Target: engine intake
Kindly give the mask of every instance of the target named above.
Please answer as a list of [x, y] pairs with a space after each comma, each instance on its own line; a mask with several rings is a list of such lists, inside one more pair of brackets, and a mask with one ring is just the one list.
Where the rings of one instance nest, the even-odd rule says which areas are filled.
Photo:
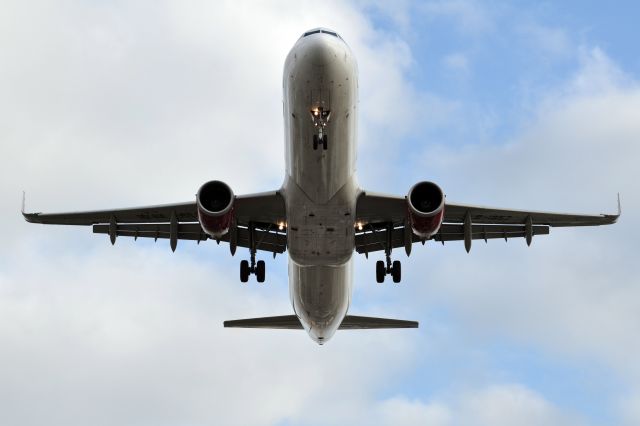
[[197, 193], [196, 200], [199, 221], [204, 231], [209, 235], [215, 238], [219, 238], [228, 232], [234, 216], [234, 194], [230, 187], [225, 183], [220, 181], [209, 181], [201, 186]]
[[443, 192], [439, 186], [432, 182], [425, 181], [418, 183], [411, 188], [407, 197], [410, 223], [414, 233], [424, 239], [429, 238], [438, 232], [443, 220], [444, 214], [445, 197]]

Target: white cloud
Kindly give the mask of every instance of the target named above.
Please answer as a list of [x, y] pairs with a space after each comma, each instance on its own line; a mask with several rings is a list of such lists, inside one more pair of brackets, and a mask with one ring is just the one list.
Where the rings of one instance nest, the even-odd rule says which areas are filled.
[[410, 0], [399, 0], [392, 2], [381, 0], [356, 0], [355, 3], [363, 9], [367, 10], [371, 9], [380, 15], [386, 20], [389, 20], [394, 33], [400, 32], [401, 34], [407, 33], [412, 31], [411, 23], [412, 3]]
[[476, 35], [484, 33], [493, 29], [495, 24], [493, 13], [490, 8], [480, 2], [472, 0], [460, 0], [444, 1], [439, 0], [427, 2], [421, 5], [420, 10], [424, 13], [427, 18], [434, 19], [450, 18], [453, 21], [458, 31], [470, 35]]
[[463, 421], [458, 421], [457, 424], [496, 425], [563, 425], [570, 424], [575, 425], [579, 424], [576, 420], [561, 412], [542, 397], [529, 389], [518, 385], [493, 385], [474, 394], [466, 395], [463, 399], [459, 407]]
[[577, 415], [564, 413], [540, 395], [530, 389], [518, 384], [494, 384], [487, 387], [457, 392], [455, 397], [448, 397], [441, 400], [436, 400], [425, 402], [418, 400], [412, 400], [402, 397], [396, 397], [383, 401], [378, 408], [380, 422], [375, 424], [388, 425], [415, 425], [419, 424], [441, 426], [467, 425], [471, 424], [481, 426], [521, 425], [532, 426], [537, 425], [544, 426], [569, 424], [574, 425], [583, 424]]
[[640, 423], [640, 394], [636, 393], [637, 394], [627, 395], [619, 400], [617, 409], [620, 414], [621, 422], [622, 425], [627, 425], [631, 426]]
[[464, 75], [469, 72], [469, 61], [467, 56], [463, 53], [459, 52], [455, 52], [447, 55], [443, 59], [443, 63], [446, 68], [456, 73]]
[[444, 404], [435, 402], [426, 404], [418, 400], [411, 400], [401, 397], [396, 397], [382, 402], [378, 408], [380, 425], [394, 425], [398, 426], [423, 424], [433, 426], [439, 426], [450, 425], [452, 414], [448, 406]]
[[516, 31], [522, 35], [531, 47], [538, 50], [538, 52], [555, 59], [572, 59], [575, 54], [573, 45], [565, 30], [561, 28], [551, 27], [532, 22], [528, 22], [517, 27]]
[[4, 345], [0, 357], [0, 407], [6, 424], [39, 425], [46, 418], [50, 424], [225, 424], [275, 424], [288, 418], [301, 423], [321, 403], [336, 409], [323, 412], [324, 424], [339, 424], [338, 413], [355, 418], [359, 407], [371, 402], [373, 389], [381, 387], [386, 378], [403, 371], [408, 351], [407, 334], [386, 334], [386, 344], [399, 348], [371, 358], [367, 355], [380, 338], [380, 334], [337, 335], [328, 346], [320, 349], [301, 332], [230, 330], [222, 328], [222, 321], [244, 315], [251, 316], [285, 313], [290, 309], [286, 295], [286, 275], [270, 275], [268, 287], [238, 285], [235, 272], [219, 262], [203, 262], [191, 253], [172, 254], [167, 250], [118, 242], [115, 248], [105, 245], [86, 255], [13, 253], [11, 270], [3, 269], [0, 278], [0, 335]]
[[[503, 333], [527, 346], [541, 347], [556, 356], [567, 356], [582, 360], [595, 359], [604, 364], [622, 380], [634, 386], [640, 386], [640, 370], [634, 360], [640, 358], [640, 348], [633, 332], [640, 327], [640, 279], [633, 256], [639, 218], [636, 212], [640, 205], [636, 185], [640, 177], [636, 159], [640, 157], [640, 87], [626, 76], [599, 48], [586, 55], [580, 68], [564, 87], [546, 95], [528, 124], [507, 145], [469, 146], [462, 150], [439, 147], [424, 154], [425, 161], [437, 154], [443, 161], [436, 165], [449, 199], [455, 201], [526, 209], [615, 213], [615, 192], [620, 191], [623, 197], [623, 214], [618, 225], [601, 228], [552, 229], [551, 235], [534, 239], [533, 246], [525, 252], [522, 241], [475, 243], [469, 256], [453, 243], [450, 253], [432, 251], [428, 257], [439, 266], [431, 274], [431, 288], [422, 290], [425, 301], [435, 298], [454, 308], [470, 329], [485, 337]], [[410, 272], [408, 280], [419, 279], [417, 272]], [[460, 178], [460, 170], [474, 179]]]
[[574, 77], [568, 87], [568, 93], [570, 94], [586, 96], [614, 94], [617, 92], [626, 92], [631, 89], [630, 95], [634, 89], [638, 90], [638, 82], [634, 80], [618, 67], [606, 54], [600, 47], [588, 47], [582, 46], [579, 50], [579, 54], [581, 65], [580, 71]]

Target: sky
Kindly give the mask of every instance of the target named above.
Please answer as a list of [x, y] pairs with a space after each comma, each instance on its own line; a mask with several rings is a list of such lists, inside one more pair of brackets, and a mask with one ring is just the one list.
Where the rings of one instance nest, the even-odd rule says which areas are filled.
[[[614, 8], [598, 2], [397, 1], [252, 2], [242, 1], [4, 1], [0, 18], [0, 296], [0, 409], [2, 424], [11, 425], [423, 425], [640, 425], [640, 272], [636, 244], [639, 232], [640, 53], [636, 44], [638, 4], [619, 1]], [[19, 214], [23, 189], [28, 211], [62, 211], [123, 207], [193, 200], [199, 185], [211, 179], [225, 180], [237, 194], [277, 189], [284, 180], [284, 145], [282, 111], [282, 68], [287, 53], [304, 30], [320, 26], [333, 28], [347, 41], [358, 61], [360, 89], [358, 178], [362, 188], [402, 195], [420, 179], [437, 182], [453, 202], [523, 209], [615, 214], [617, 192], [621, 193], [623, 214], [616, 226], [553, 230], [528, 247], [522, 240], [475, 242], [468, 255], [460, 243], [417, 245], [408, 259], [402, 251], [393, 255], [404, 263], [401, 285], [374, 283], [375, 256], [355, 258], [354, 291], [350, 313], [421, 321], [418, 330], [340, 331], [322, 348], [298, 331], [227, 330], [221, 324], [227, 319], [290, 314], [286, 256], [267, 257], [267, 283], [240, 284], [237, 265], [246, 253], [231, 257], [224, 244], [180, 242], [174, 254], [166, 241], [118, 240], [114, 246], [87, 228], [28, 225]]]

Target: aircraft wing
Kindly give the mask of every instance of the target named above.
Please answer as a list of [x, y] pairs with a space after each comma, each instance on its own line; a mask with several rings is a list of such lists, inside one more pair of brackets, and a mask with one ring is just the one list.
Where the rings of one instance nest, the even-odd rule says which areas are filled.
[[[445, 201], [443, 222], [438, 232], [430, 238], [440, 242], [461, 240], [470, 241], [476, 239], [491, 239], [502, 238], [506, 239], [519, 237], [524, 238], [529, 242], [534, 235], [548, 234], [550, 227], [585, 226], [595, 226], [615, 223], [620, 214], [620, 204], [618, 198], [618, 214], [589, 215], [518, 210], [487, 207], [452, 203]], [[367, 254], [374, 251], [385, 250], [389, 244], [392, 248], [405, 247], [409, 253], [411, 243], [424, 242], [410, 230], [404, 228], [408, 209], [405, 197], [363, 192], [357, 202], [357, 222], [360, 226], [356, 230], [356, 252]]]
[[[196, 201], [180, 203], [119, 209], [56, 213], [29, 213], [21, 212], [27, 222], [44, 224], [93, 226], [93, 232], [110, 235], [113, 243], [118, 236], [179, 240], [194, 240], [200, 242], [211, 238], [201, 228], [198, 218]], [[278, 224], [286, 221], [284, 200], [278, 191], [236, 196], [234, 203], [236, 217], [237, 247], [250, 247], [249, 225], [254, 226], [256, 249], [276, 253], [283, 253], [286, 249], [286, 230], [279, 230]], [[230, 235], [228, 234], [218, 240], [229, 242]], [[176, 248], [172, 241], [172, 249]]]
[[117, 223], [159, 223], [166, 222], [168, 224], [174, 211], [179, 222], [198, 222], [197, 211], [195, 202], [181, 203], [120, 209], [54, 213], [23, 213], [25, 220], [32, 223], [63, 225], [89, 225], [105, 223], [109, 224], [113, 216]]

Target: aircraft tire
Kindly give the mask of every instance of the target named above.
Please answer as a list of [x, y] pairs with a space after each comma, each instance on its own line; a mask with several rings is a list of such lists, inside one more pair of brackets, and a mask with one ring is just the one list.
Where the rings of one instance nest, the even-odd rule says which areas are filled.
[[386, 274], [384, 262], [380, 260], [376, 262], [376, 281], [379, 283], [383, 283]]
[[265, 280], [265, 276], [266, 272], [265, 261], [261, 260], [257, 262], [256, 267], [256, 273], [257, 281], [262, 284]]
[[327, 150], [328, 144], [328, 140], [327, 135], [323, 135], [322, 144], [323, 146], [323, 150]]
[[318, 137], [317, 135], [313, 135], [313, 149], [316, 150], [317, 150], [318, 146]]
[[397, 260], [393, 262], [392, 269], [392, 274], [393, 282], [398, 284], [401, 280], [401, 262]]
[[242, 260], [240, 263], [240, 278], [241, 282], [246, 283], [248, 280], [250, 272], [249, 269], [249, 264], [247, 260]]

